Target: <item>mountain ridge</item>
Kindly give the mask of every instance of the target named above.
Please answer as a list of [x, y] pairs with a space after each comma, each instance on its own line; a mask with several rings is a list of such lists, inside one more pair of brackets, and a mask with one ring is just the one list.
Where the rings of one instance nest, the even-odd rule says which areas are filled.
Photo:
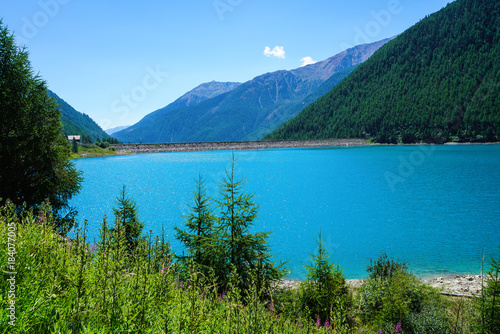
[[[222, 82], [213, 81], [201, 84], [196, 87], [166, 106], [146, 115], [137, 123], [114, 133], [114, 136], [122, 140], [130, 139], [130, 133], [136, 131], [137, 127], [142, 127], [147, 126], [155, 121], [159, 117], [172, 111], [185, 108], [202, 102], [209, 99], [233, 90], [242, 84], [241, 83], [233, 82]], [[141, 141], [140, 137], [138, 141]]]
[[[241, 84], [233, 90], [187, 107], [160, 114], [156, 112], [144, 117], [150, 121], [115, 134], [117, 138], [124, 142], [163, 143], [170, 142], [234, 141], [259, 139], [293, 116], [298, 112], [296, 104], [309, 97], [331, 77], [338, 72], [348, 75], [349, 71], [342, 72], [365, 61], [377, 50], [392, 38], [376, 42], [360, 45], [342, 52], [323, 61], [289, 71], [283, 70], [267, 73]], [[339, 83], [343, 77], [332, 81], [333, 85]]]

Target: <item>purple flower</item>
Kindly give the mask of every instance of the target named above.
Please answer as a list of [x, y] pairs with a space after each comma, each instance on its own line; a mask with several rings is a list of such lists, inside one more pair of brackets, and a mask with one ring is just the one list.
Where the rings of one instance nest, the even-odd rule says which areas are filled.
[[321, 325], [321, 320], [319, 316], [318, 317], [316, 323], [316, 327], [320, 327]]
[[226, 296], [226, 294], [224, 291], [220, 298], [220, 302], [223, 302]]
[[330, 329], [332, 328], [331, 323], [330, 325], [329, 321], [325, 321], [324, 326], [325, 328]]
[[40, 214], [38, 217], [38, 221], [41, 222], [42, 222], [46, 219], [45, 218], [44, 214]]
[[268, 307], [269, 309], [269, 310], [273, 311], [274, 310], [274, 306], [272, 302], [270, 302]]
[[402, 328], [401, 323], [397, 323], [396, 327], [394, 331], [394, 333], [401, 333]]

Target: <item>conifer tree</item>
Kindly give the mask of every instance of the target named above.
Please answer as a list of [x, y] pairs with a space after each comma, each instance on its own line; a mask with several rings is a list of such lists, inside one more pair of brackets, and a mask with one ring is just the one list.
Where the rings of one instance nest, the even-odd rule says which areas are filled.
[[[18, 205], [26, 203], [28, 207], [36, 207], [48, 198], [56, 214], [64, 209], [69, 209], [68, 202], [81, 188], [82, 177], [70, 160], [70, 149], [67, 139], [62, 136], [59, 108], [54, 99], [50, 96], [45, 82], [38, 76], [34, 74], [29, 61], [27, 50], [16, 47], [14, 39], [0, 21], [0, 184], [0, 196], [4, 201], [8, 199]], [[55, 226], [60, 230], [69, 226]]]
[[226, 170], [225, 176], [219, 190], [221, 198], [217, 202], [220, 212], [218, 219], [218, 235], [219, 253], [224, 261], [216, 268], [220, 282], [223, 286], [230, 281], [233, 269], [239, 281], [239, 288], [243, 291], [247, 290], [251, 284], [259, 284], [261, 288], [267, 287], [274, 281], [283, 277], [285, 273], [284, 264], [276, 265], [270, 260], [268, 240], [270, 232], [251, 233], [251, 229], [257, 216], [259, 207], [253, 200], [254, 195], [243, 192], [244, 180], [237, 180], [235, 175], [236, 159], [233, 152], [230, 169]]
[[74, 153], [78, 153], [78, 145], [76, 141], [77, 140], [73, 138], [72, 143], [72, 152]]
[[329, 320], [331, 324], [335, 320], [338, 322], [345, 323], [347, 316], [346, 310], [350, 308], [351, 300], [345, 278], [342, 273], [342, 270], [330, 263], [329, 258], [330, 257], [326, 248], [320, 232], [317, 241], [317, 246], [316, 253], [311, 255], [312, 261], [310, 265], [306, 265], [307, 273], [307, 281], [302, 284], [302, 309], [308, 309], [312, 318], [316, 318], [323, 322]]
[[118, 230], [117, 226], [121, 226], [124, 231], [125, 239], [128, 251], [133, 252], [139, 243], [144, 225], [143, 223], [139, 221], [137, 210], [138, 212], [137, 206], [134, 200], [127, 196], [125, 184], [123, 187], [121, 193], [117, 198], [117, 208], [113, 209], [115, 217], [115, 224], [110, 231], [112, 235], [116, 234]]
[[207, 196], [205, 182], [200, 173], [194, 192], [194, 204], [191, 208], [191, 212], [185, 219], [185, 231], [175, 226], [176, 234], [176, 238], [184, 244], [190, 254], [181, 260], [192, 260], [192, 263], [203, 273], [208, 273], [209, 268], [214, 267], [217, 255], [216, 252], [216, 242], [214, 234], [215, 232], [214, 227], [215, 219], [211, 207], [211, 199]]

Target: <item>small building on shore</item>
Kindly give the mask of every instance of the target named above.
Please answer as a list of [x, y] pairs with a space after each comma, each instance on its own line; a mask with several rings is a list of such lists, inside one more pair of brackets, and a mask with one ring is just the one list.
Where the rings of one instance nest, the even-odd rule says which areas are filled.
[[69, 135], [68, 137], [68, 141], [71, 142], [74, 140], [78, 143], [80, 143], [81, 137], [80, 135]]

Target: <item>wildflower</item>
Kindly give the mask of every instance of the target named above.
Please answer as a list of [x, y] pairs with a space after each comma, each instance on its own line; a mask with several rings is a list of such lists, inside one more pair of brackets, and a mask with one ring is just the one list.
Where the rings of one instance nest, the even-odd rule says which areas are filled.
[[318, 317], [316, 323], [316, 327], [320, 327], [321, 325], [321, 320], [319, 316]]
[[226, 294], [227, 293], [223, 292], [220, 298], [220, 302], [223, 302], [226, 296]]
[[41, 213], [38, 217], [37, 216], [38, 220], [40, 223], [44, 221], [45, 219], [45, 217], [43, 213]]
[[94, 244], [91, 246], [91, 252], [95, 252], [97, 250], [97, 246], [98, 245]]
[[396, 327], [394, 331], [394, 333], [401, 333], [402, 328], [401, 323], [397, 323]]
[[325, 320], [324, 327], [328, 329], [332, 329], [332, 327], [330, 323], [328, 322], [330, 321], [326, 321]]
[[270, 311], [273, 311], [274, 310], [274, 306], [272, 302], [270, 302], [268, 307]]

